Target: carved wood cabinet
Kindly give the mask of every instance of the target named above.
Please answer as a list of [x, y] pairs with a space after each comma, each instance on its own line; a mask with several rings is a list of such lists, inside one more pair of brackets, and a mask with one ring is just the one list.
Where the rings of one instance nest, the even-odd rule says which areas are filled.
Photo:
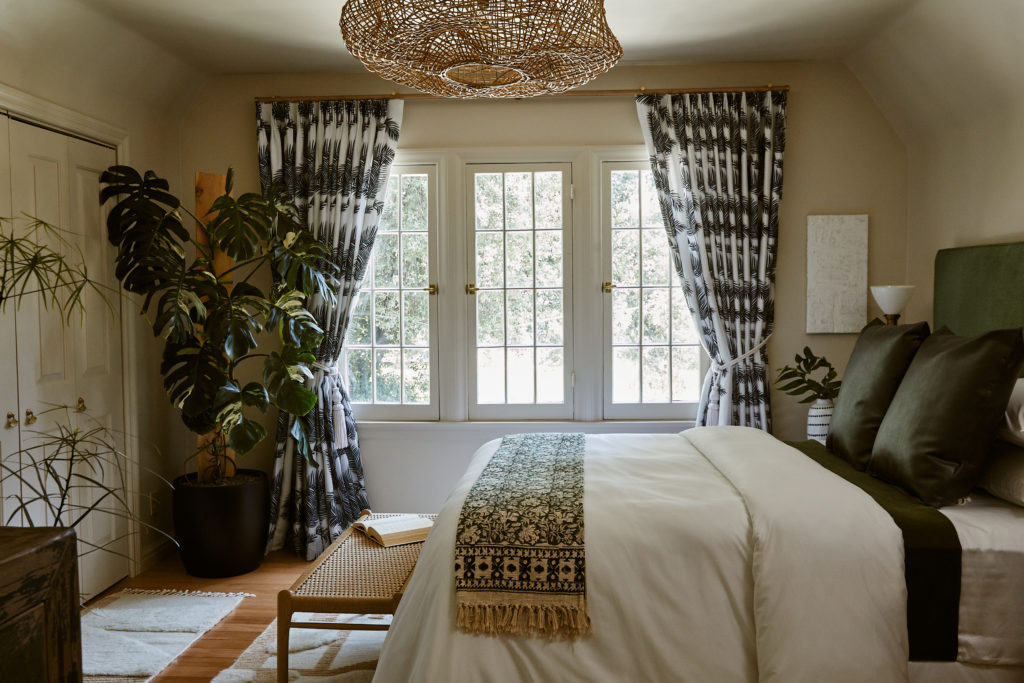
[[81, 681], [81, 648], [76, 538], [73, 529], [37, 528], [0, 528], [0, 681], [28, 681], [43, 683]]

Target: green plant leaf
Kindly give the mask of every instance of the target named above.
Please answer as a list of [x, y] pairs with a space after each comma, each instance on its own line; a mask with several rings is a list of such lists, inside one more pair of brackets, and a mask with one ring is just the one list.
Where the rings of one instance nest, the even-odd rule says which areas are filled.
[[290, 379], [282, 383], [276, 394], [274, 402], [280, 409], [297, 416], [304, 416], [311, 410], [316, 403], [317, 397], [316, 393], [306, 389], [302, 383]]
[[223, 251], [232, 259], [244, 261], [254, 258], [260, 253], [261, 245], [270, 240], [278, 209], [261, 195], [247, 192], [237, 199], [225, 194], [217, 198], [211, 205], [211, 212], [217, 212], [216, 216], [208, 222], [207, 229], [214, 247]]
[[239, 421], [229, 432], [229, 445], [240, 455], [248, 452], [266, 437], [266, 429], [257, 422], [243, 417]]
[[266, 412], [270, 405], [270, 401], [268, 393], [265, 387], [261, 384], [257, 382], [250, 382], [243, 388], [241, 397], [242, 401], [246, 406], [250, 406], [258, 408], [262, 412]]

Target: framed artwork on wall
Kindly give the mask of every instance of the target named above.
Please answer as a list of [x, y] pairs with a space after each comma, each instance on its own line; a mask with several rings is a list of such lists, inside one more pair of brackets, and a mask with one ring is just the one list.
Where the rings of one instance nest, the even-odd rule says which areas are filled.
[[806, 333], [857, 333], [864, 327], [867, 313], [867, 292], [868, 216], [864, 214], [851, 215], [808, 215], [807, 220], [807, 274]]

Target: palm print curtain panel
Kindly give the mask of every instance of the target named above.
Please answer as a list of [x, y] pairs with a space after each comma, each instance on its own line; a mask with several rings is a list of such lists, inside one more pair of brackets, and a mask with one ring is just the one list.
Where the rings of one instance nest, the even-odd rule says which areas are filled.
[[331, 249], [332, 259], [340, 269], [341, 286], [335, 305], [315, 304], [312, 311], [326, 336], [317, 353], [316, 371], [309, 387], [317, 393], [317, 404], [305, 418], [315, 468], [297, 453], [289, 431], [291, 416], [279, 417], [272, 494], [268, 550], [283, 548], [289, 537], [296, 553], [312, 561], [368, 507], [356, 427], [343, 378], [337, 367], [350, 315], [371, 255], [391, 165], [396, 151], [403, 110], [402, 100], [358, 100], [256, 103], [260, 181], [264, 193], [273, 183], [282, 183], [292, 196], [301, 218], [318, 239]]
[[766, 346], [774, 325], [774, 287], [785, 136], [786, 92], [759, 91], [637, 96], [637, 109], [662, 210], [674, 265], [711, 366], [704, 380], [697, 416], [697, 425], [743, 425], [771, 431], [771, 419]]

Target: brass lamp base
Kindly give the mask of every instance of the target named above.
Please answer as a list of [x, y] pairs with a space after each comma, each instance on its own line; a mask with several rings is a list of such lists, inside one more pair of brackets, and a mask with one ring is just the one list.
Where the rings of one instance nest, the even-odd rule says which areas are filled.
[[898, 324], [897, 322], [900, 317], [900, 314], [884, 314], [885, 319], [887, 325], [892, 325], [894, 326]]

